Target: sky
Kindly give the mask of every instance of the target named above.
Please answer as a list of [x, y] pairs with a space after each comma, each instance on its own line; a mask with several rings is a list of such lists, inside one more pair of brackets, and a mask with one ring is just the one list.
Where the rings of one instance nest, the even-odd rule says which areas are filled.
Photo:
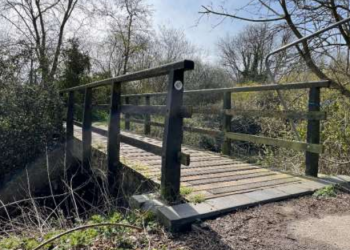
[[[183, 30], [189, 41], [207, 53], [207, 58], [210, 60], [218, 60], [218, 51], [216, 45], [220, 37], [224, 37], [228, 34], [233, 35], [237, 33], [243, 29], [246, 23], [238, 20], [226, 19], [222, 22], [222, 18], [203, 16], [201, 19], [201, 14], [197, 13], [201, 10], [201, 5], [208, 5], [212, 2], [209, 0], [147, 0], [153, 10], [153, 21], [154, 27], [158, 27], [159, 25], [163, 25]], [[224, 4], [232, 11], [241, 6], [246, 1], [230, 1], [230, 3]]]

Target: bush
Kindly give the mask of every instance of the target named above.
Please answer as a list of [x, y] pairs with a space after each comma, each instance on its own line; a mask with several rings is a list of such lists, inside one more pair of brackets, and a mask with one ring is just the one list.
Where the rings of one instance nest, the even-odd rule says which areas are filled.
[[61, 138], [62, 128], [62, 105], [57, 91], [51, 87], [44, 87], [40, 86], [12, 84], [13, 85], [0, 85], [0, 160], [1, 164], [0, 179], [6, 175], [24, 167], [40, 155], [45, 152], [46, 148], [50, 148], [54, 146], [54, 142]]

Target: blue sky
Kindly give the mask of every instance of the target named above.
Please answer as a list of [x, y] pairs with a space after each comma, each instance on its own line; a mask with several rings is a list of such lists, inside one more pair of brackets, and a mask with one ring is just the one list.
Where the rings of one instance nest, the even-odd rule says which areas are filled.
[[[198, 23], [198, 19], [202, 16], [198, 13], [201, 9], [201, 5], [207, 5], [212, 2], [209, 0], [148, 0], [149, 4], [152, 5], [153, 13], [153, 20], [155, 27], [161, 25], [181, 29], [185, 32], [186, 36], [191, 43], [208, 52], [209, 59], [216, 59], [217, 52], [216, 45], [219, 38], [226, 36], [226, 34], [234, 34], [240, 31], [246, 23], [236, 20], [226, 19], [220, 24], [221, 19], [213, 17], [209, 18], [204, 16]], [[243, 1], [231, 1], [225, 4], [232, 11], [241, 6]], [[214, 3], [220, 4], [220, 0]]]

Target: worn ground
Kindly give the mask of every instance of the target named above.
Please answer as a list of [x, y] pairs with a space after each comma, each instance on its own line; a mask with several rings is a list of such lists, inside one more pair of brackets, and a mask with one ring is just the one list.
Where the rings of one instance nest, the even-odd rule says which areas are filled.
[[164, 234], [157, 234], [152, 236], [153, 247], [157, 249], [193, 249], [218, 250], [223, 249], [246, 250], [250, 249], [283, 250], [305, 249], [312, 250], [346, 250], [350, 249], [350, 194], [340, 193], [334, 198], [324, 198], [320, 199], [310, 196], [283, 202], [269, 204], [233, 213], [213, 220], [207, 221], [197, 226], [190, 232], [180, 235], [175, 235], [171, 236]]

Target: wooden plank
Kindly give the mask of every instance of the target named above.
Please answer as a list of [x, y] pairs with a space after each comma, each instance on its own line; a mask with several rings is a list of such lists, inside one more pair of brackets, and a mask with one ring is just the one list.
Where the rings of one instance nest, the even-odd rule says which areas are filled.
[[[162, 147], [145, 141], [141, 140], [122, 134], [121, 133], [120, 138], [121, 142], [138, 148], [157, 155], [162, 157]], [[180, 155], [180, 161], [182, 165], [189, 166], [190, 164], [190, 155], [186, 153], [181, 152]], [[96, 133], [104, 136], [108, 136], [108, 132], [106, 130], [96, 127], [91, 127], [91, 130]], [[75, 121], [75, 125], [80, 126], [81, 126], [81, 123]]]
[[210, 136], [216, 137], [221, 135], [224, 134], [220, 131], [219, 130], [207, 129], [195, 127], [184, 126], [183, 129], [184, 131], [194, 133], [204, 134]]
[[69, 167], [72, 162], [73, 158], [72, 155], [73, 149], [74, 129], [74, 92], [72, 91], [68, 93], [68, 103], [67, 107], [66, 124], [66, 132], [65, 151], [66, 156], [65, 159], [65, 163], [66, 169]]
[[228, 172], [220, 173], [214, 173], [205, 175], [201, 175], [184, 177], [182, 175], [181, 181], [184, 182], [189, 182], [197, 180], [202, 180], [216, 178], [234, 176], [239, 176], [251, 174], [260, 173], [273, 172], [269, 170], [261, 168], [262, 169], [249, 169], [251, 170], [244, 169], [241, 171]]
[[[243, 186], [247, 186], [251, 184], [263, 185], [264, 182], [268, 182], [272, 180], [287, 179], [291, 178], [293, 179], [295, 178], [290, 175], [284, 174], [278, 174], [274, 175], [268, 176], [253, 178], [255, 179], [247, 179], [231, 181], [224, 182], [218, 183], [206, 184], [195, 186], [193, 186], [194, 190], [199, 191], [201, 191], [206, 190], [211, 192], [216, 189], [219, 189], [228, 187]], [[185, 185], [185, 184], [186, 183], [182, 184]]]
[[[140, 140], [121, 134], [120, 136], [121, 138], [121, 142], [131, 145], [138, 148], [157, 155], [160, 156], [162, 156], [162, 147]], [[180, 163], [187, 166], [190, 164], [190, 155], [185, 153], [180, 152]]]
[[[223, 132], [226, 134], [227, 133], [231, 131], [231, 122], [232, 116], [225, 114], [223, 114], [222, 121]], [[229, 137], [225, 136], [222, 146], [221, 150], [223, 155], [230, 155], [231, 153], [231, 144], [232, 142]], [[223, 108], [224, 110], [229, 109], [231, 109], [231, 93], [227, 92], [225, 92], [223, 98]]]
[[86, 171], [90, 172], [91, 164], [90, 166], [91, 160], [91, 153], [92, 131], [91, 129], [92, 125], [92, 89], [90, 88], [85, 88], [84, 104], [82, 130], [82, 166], [84, 171]]
[[187, 60], [184, 60], [173, 63], [166, 64], [161, 66], [149, 69], [139, 71], [128, 74], [123, 75], [116, 77], [94, 82], [80, 86], [75, 87], [62, 90], [59, 92], [66, 92], [85, 89], [86, 88], [95, 88], [100, 86], [109, 85], [115, 82], [125, 83], [125, 82], [141, 80], [168, 74], [170, 72], [176, 70], [181, 70], [185, 71], [194, 69], [194, 62]]
[[[306, 168], [305, 173], [308, 177], [309, 176], [317, 177], [318, 173], [319, 157], [319, 152], [306, 152], [305, 158]], [[314, 144], [319, 144], [320, 142], [320, 121], [316, 120], [311, 120], [313, 121], [308, 121], [307, 128], [307, 143]], [[318, 112], [320, 109], [320, 88], [311, 88], [309, 92], [309, 101], [308, 108], [310, 112]]]
[[109, 120], [108, 127], [107, 155], [108, 173], [108, 182], [110, 193], [114, 193], [116, 181], [117, 170], [119, 165], [120, 159], [120, 122], [121, 90], [121, 84], [117, 82], [112, 85], [111, 99]]
[[253, 190], [258, 189], [269, 187], [278, 186], [283, 184], [287, 184], [299, 182], [301, 181], [295, 178], [283, 178], [281, 179], [275, 179], [260, 183], [261, 182], [254, 183], [250, 183], [245, 185], [237, 186], [230, 186], [211, 190], [209, 191], [215, 195], [227, 193], [237, 192], [239, 191], [244, 192], [244, 191], [248, 192]]
[[161, 169], [161, 194], [162, 198], [169, 202], [177, 202], [180, 198], [180, 187], [181, 167], [181, 163], [179, 160], [179, 154], [181, 151], [181, 147], [183, 136], [183, 117], [179, 115], [181, 111], [183, 100], [184, 70], [176, 70], [170, 72], [169, 75], [168, 92], [166, 104], [167, 104], [167, 114], [165, 120], [165, 124], [163, 140], [162, 166]]
[[121, 108], [121, 112], [125, 114], [129, 114], [148, 115], [165, 115], [166, 113], [166, 106], [162, 105], [153, 106], [139, 105], [122, 105]]
[[224, 111], [226, 115], [238, 116], [255, 117], [263, 117], [280, 118], [284, 119], [301, 120], [325, 120], [326, 118], [326, 112], [318, 111], [301, 112], [295, 111], [277, 111], [255, 110], [244, 110], [226, 109]]
[[244, 141], [260, 144], [264, 144], [269, 145], [281, 147], [288, 148], [299, 151], [304, 151], [316, 153], [322, 153], [323, 149], [323, 146], [319, 144], [306, 143], [302, 142], [285, 140], [252, 135], [238, 133], [234, 133], [230, 132], [231, 133], [226, 133], [225, 136], [233, 140]]
[[[327, 80], [322, 80], [318, 81], [304, 82], [300, 82], [285, 84], [272, 84], [253, 86], [226, 88], [203, 89], [199, 90], [192, 90], [184, 91], [185, 94], [205, 94], [222, 93], [229, 92], [233, 93], [248, 92], [273, 91], [271, 90], [287, 90], [302, 89], [306, 89], [316, 87], [323, 87], [327, 88], [330, 86], [330, 82]], [[134, 97], [139, 96], [139, 97], [147, 95], [154, 96], [164, 96], [168, 93], [164, 92], [159, 92], [155, 93], [136, 94], [126, 95], [123, 96]]]
[[[149, 114], [145, 114], [144, 117], [144, 133], [145, 135], [149, 135], [151, 132], [151, 128], [150, 124], [151, 118]], [[150, 96], [145, 96], [145, 104], [146, 106], [150, 106], [151, 105], [150, 100]]]
[[246, 179], [252, 179], [258, 177], [263, 177], [275, 175], [277, 174], [273, 172], [264, 171], [266, 172], [248, 173], [250, 174], [240, 175], [235, 175], [212, 178], [202, 179], [187, 181], [185, 182], [188, 183], [193, 186], [207, 184], [218, 183], [232, 181], [236, 181]]
[[[130, 118], [130, 114], [126, 113], [128, 114], [125, 114], [125, 130], [130, 130], [130, 120], [129, 122]], [[129, 97], [126, 97], [125, 99], [125, 103], [127, 106], [130, 102]]]

